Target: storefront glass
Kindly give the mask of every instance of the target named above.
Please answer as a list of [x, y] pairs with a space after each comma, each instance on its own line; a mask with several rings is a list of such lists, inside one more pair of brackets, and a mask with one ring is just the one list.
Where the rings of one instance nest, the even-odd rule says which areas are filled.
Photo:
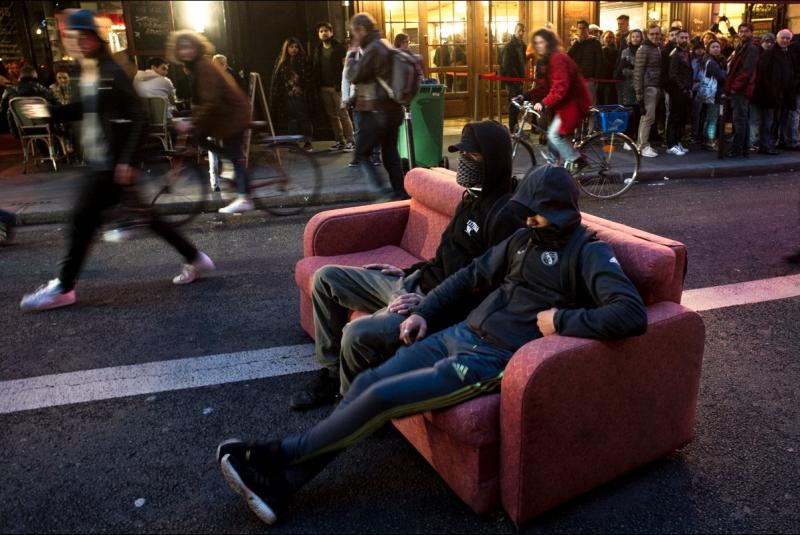
[[449, 92], [466, 92], [468, 85], [468, 44], [469, 34], [467, 24], [467, 1], [426, 1], [425, 6], [427, 22], [428, 58], [428, 68], [431, 73], [435, 73], [441, 83], [446, 83]]

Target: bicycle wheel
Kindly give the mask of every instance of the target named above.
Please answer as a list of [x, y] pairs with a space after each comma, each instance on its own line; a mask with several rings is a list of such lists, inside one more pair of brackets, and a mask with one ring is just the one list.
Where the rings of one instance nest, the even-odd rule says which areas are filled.
[[640, 160], [639, 152], [634, 142], [626, 134], [616, 133], [606, 133], [598, 132], [579, 143], [576, 147], [589, 164], [574, 175], [579, 186], [583, 192], [592, 197], [605, 199], [617, 197], [629, 189], [635, 181], [638, 175]]
[[322, 185], [322, 176], [318, 160], [315, 156], [302, 150], [294, 144], [277, 144], [275, 145], [253, 146], [251, 153], [250, 184], [251, 194], [256, 205], [277, 216], [293, 215], [299, 213], [309, 206], [319, 202]]
[[[144, 173], [144, 179], [140, 181], [140, 186], [144, 200], [149, 200], [151, 206], [159, 217], [177, 226], [184, 225], [203, 212], [210, 211], [210, 189], [207, 175], [200, 170], [200, 164], [193, 161], [189, 163], [180, 161], [179, 156], [174, 158], [174, 165], [171, 169], [166, 162], [162, 164], [154, 165]], [[188, 155], [184, 158], [196, 158]]]
[[530, 143], [526, 140], [517, 138], [513, 140], [512, 149], [512, 177], [520, 181], [526, 175], [528, 171], [536, 165], [536, 159], [534, 150]]

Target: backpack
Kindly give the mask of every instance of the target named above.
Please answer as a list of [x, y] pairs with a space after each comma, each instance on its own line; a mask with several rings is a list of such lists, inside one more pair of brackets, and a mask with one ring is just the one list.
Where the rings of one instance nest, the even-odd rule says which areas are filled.
[[402, 106], [407, 106], [418, 92], [423, 78], [421, 65], [419, 59], [410, 53], [399, 49], [389, 48], [391, 63], [391, 78], [390, 83], [380, 78], [376, 78], [386, 91], [391, 99]]
[[715, 102], [718, 85], [716, 78], [707, 74], [708, 66], [708, 62], [706, 62], [702, 78], [699, 83], [698, 90], [698, 96], [701, 102], [711, 104]]

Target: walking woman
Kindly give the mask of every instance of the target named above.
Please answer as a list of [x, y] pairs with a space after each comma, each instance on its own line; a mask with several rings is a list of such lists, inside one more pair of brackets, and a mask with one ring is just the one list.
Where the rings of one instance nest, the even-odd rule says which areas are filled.
[[538, 29], [533, 36], [533, 43], [537, 54], [541, 59], [540, 66], [545, 68], [538, 69], [534, 88], [528, 95], [528, 99], [537, 101], [533, 109], [541, 113], [545, 106], [551, 109], [554, 114], [547, 133], [548, 144], [550, 152], [559, 157], [567, 164], [578, 167], [574, 171], [586, 166], [586, 161], [574, 148], [567, 136], [581, 124], [591, 104], [591, 99], [586, 82], [574, 61], [561, 50], [560, 42], [555, 33], [546, 29]]
[[301, 134], [305, 136], [305, 141], [303, 149], [309, 152], [313, 150], [311, 140], [313, 132], [309, 114], [310, 98], [312, 85], [311, 80], [311, 66], [301, 43], [297, 38], [290, 37], [285, 40], [280, 54], [276, 61], [272, 76], [270, 90], [270, 106], [271, 110], [287, 120], [288, 132], [292, 134]]
[[637, 102], [635, 90], [633, 84], [633, 76], [636, 54], [643, 41], [644, 37], [642, 31], [638, 29], [633, 29], [628, 36], [628, 47], [622, 51], [619, 63], [615, 72], [615, 78], [623, 80], [622, 102], [619, 103], [627, 107], [631, 110], [626, 134], [633, 139], [637, 138], [638, 129], [641, 116], [641, 108]]
[[[719, 115], [719, 104], [723, 95], [726, 76], [726, 62], [722, 52], [722, 48], [720, 42], [715, 39], [709, 42], [706, 47], [706, 54], [701, 65], [703, 70], [699, 75], [701, 86], [703, 82], [703, 78], [715, 78], [718, 86], [713, 100], [707, 100], [704, 102], [705, 112], [705, 118], [703, 130], [706, 139], [703, 147], [712, 151], [717, 150], [716, 136], [717, 132], [717, 126]], [[699, 93], [695, 98], [702, 98]]]

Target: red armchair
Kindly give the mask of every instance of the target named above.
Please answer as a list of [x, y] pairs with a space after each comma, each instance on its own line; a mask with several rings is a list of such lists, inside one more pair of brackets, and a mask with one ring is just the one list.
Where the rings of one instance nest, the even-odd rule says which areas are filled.
[[[553, 336], [528, 343], [513, 356], [505, 372], [500, 394], [484, 396], [451, 408], [396, 420], [395, 425], [476, 513], [501, 505], [517, 525], [559, 504], [688, 444], [692, 438], [704, 343], [704, 326], [698, 314], [680, 305], [687, 252], [683, 244], [586, 214], [583, 223], [612, 247], [623, 269], [639, 290], [648, 310], [648, 330], [645, 335], [612, 342]], [[370, 262], [383, 262], [403, 266], [432, 256], [463, 191], [455, 182], [452, 171], [413, 169], [405, 179], [412, 200], [323, 212], [314, 216], [307, 225], [304, 238], [304, 258], [297, 263], [295, 278], [300, 290], [302, 327], [314, 337], [310, 296], [313, 273], [326, 264], [359, 265]]]

